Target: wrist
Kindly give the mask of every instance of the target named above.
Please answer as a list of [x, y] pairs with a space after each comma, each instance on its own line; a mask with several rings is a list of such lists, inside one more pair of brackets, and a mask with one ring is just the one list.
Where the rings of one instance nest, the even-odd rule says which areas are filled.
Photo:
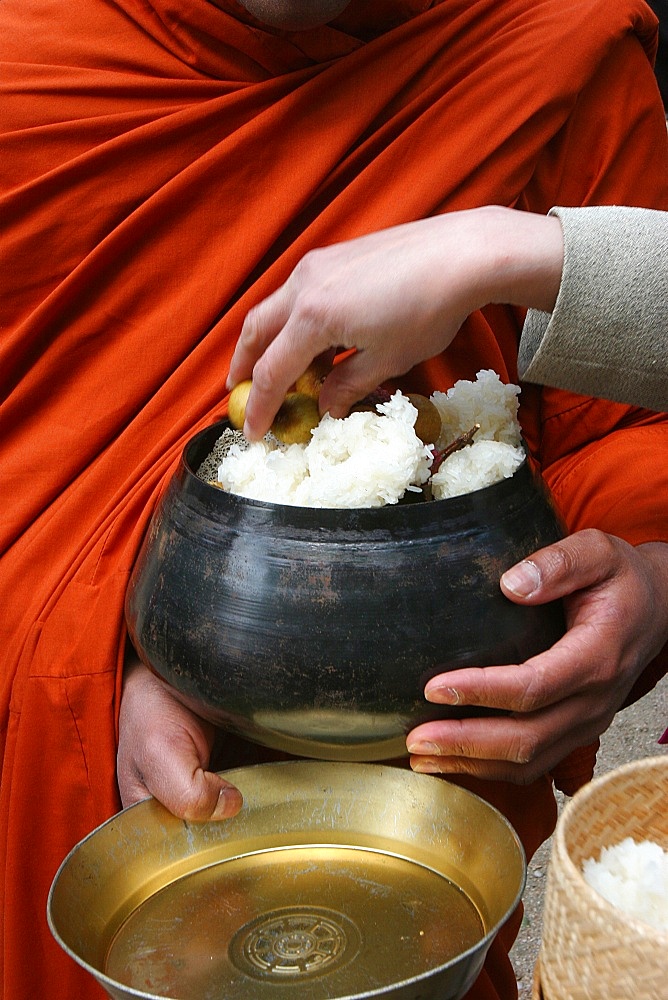
[[558, 218], [496, 206], [487, 206], [474, 211], [479, 212], [484, 258], [479, 270], [481, 285], [479, 292], [480, 306], [494, 302], [549, 312], [553, 310], [560, 287], [564, 254], [563, 232]]

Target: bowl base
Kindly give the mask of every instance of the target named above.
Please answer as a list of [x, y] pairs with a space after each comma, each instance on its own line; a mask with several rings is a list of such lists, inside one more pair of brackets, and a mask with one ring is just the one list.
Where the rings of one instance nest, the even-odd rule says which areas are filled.
[[228, 859], [176, 880], [137, 907], [116, 934], [108, 953], [105, 972], [114, 980], [138, 990], [147, 990], [173, 998], [198, 996], [216, 1000], [292, 1000], [297, 992], [303, 1000], [352, 996], [418, 976], [475, 946], [486, 933], [475, 904], [456, 886], [441, 875], [411, 861], [378, 851], [341, 846], [305, 845]]

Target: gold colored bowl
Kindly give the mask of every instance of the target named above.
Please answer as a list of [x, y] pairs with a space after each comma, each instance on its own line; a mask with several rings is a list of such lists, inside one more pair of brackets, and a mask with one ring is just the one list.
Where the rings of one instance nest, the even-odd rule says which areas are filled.
[[497, 810], [471, 793], [441, 779], [385, 765], [300, 761], [257, 765], [223, 773], [244, 794], [244, 807], [233, 820], [194, 825], [171, 816], [155, 799], [146, 799], [113, 817], [76, 846], [59, 868], [48, 899], [48, 922], [57, 942], [115, 998], [182, 998], [186, 1000], [312, 1000], [384, 997], [456, 1000], [465, 994], [479, 973], [492, 939], [520, 900], [526, 871], [523, 849], [512, 827]]

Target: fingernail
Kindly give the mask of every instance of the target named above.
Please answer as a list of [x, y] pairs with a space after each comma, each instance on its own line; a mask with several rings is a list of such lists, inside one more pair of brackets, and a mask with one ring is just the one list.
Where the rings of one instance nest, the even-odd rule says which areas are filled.
[[241, 794], [237, 789], [231, 788], [221, 788], [219, 792], [217, 803], [211, 815], [211, 820], [220, 820], [230, 818], [238, 812], [241, 806]]
[[440, 753], [439, 747], [430, 742], [418, 742], [407, 743], [408, 753], [429, 756], [438, 756]]
[[521, 597], [529, 597], [540, 587], [541, 581], [541, 575], [537, 566], [531, 560], [524, 560], [511, 568], [503, 574], [502, 579], [503, 584], [507, 589]]
[[666, 730], [660, 738], [659, 737], [658, 743], [663, 745], [668, 744], [668, 729], [666, 729]]
[[440, 761], [430, 758], [420, 757], [411, 762], [411, 770], [417, 773], [432, 774], [436, 773], [437, 774], [441, 773]]
[[435, 687], [425, 689], [425, 696], [426, 700], [435, 703], [449, 705], [456, 705], [460, 704], [461, 698], [459, 692], [455, 689], [451, 687], [443, 687], [433, 686]]

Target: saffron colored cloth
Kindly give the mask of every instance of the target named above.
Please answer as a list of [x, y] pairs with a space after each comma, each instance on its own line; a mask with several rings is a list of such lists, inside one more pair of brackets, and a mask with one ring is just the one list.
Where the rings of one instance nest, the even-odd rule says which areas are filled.
[[[247, 309], [277, 287], [308, 249], [444, 211], [495, 203], [546, 213], [552, 205], [625, 204], [668, 210], [668, 154], [664, 116], [652, 70], [657, 21], [641, 0], [372, 0], [352, 6], [330, 26], [293, 34], [266, 30], [230, 0], [2, 0], [0, 7], [0, 481], [2, 508], [0, 531], [0, 722], [4, 755], [0, 793], [0, 883], [3, 895], [0, 990], [5, 1000], [93, 1000], [105, 994], [52, 940], [44, 917], [49, 884], [72, 845], [120, 808], [115, 773], [118, 707], [125, 638], [123, 607], [127, 582], [146, 524], [188, 438], [226, 412], [225, 381], [234, 345]], [[523, 387], [520, 416], [530, 449], [571, 529], [594, 525], [637, 543], [667, 538], [668, 463], [659, 459], [668, 433], [663, 415], [529, 385]], [[486, 367], [515, 382], [521, 313], [499, 305], [473, 315], [446, 354], [418, 368], [401, 384], [408, 390], [444, 389]], [[556, 804], [548, 775], [529, 788], [466, 782], [508, 814], [530, 855], [554, 828]], [[494, 942], [472, 999], [512, 998], [517, 988], [507, 953], [520, 920], [517, 913]], [[560, 779], [571, 791], [591, 774], [591, 753], [567, 760]], [[657, 659], [637, 687], [645, 690], [666, 666]]]

